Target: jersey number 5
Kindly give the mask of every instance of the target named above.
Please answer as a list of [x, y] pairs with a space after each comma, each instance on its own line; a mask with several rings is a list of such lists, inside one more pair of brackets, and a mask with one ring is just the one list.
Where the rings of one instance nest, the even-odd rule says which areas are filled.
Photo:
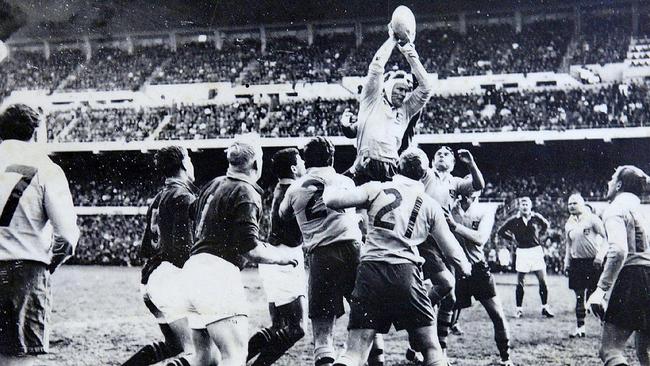
[[4, 173], [0, 174], [0, 190], [11, 188], [11, 191], [6, 194], [4, 192], [0, 193], [0, 197], [6, 197], [6, 200], [0, 216], [0, 227], [8, 227], [18, 206], [20, 198], [21, 198], [24, 192], [30, 184], [37, 172], [37, 169], [33, 167], [21, 165], [11, 165], [6, 168]]
[[[392, 231], [394, 230], [395, 224], [391, 222], [385, 221], [384, 222], [383, 217], [401, 205], [403, 199], [401, 194], [397, 189], [391, 188], [383, 189], [384, 194], [393, 196], [394, 200], [387, 205], [381, 208], [376, 214], [374, 222], [374, 226], [386, 229]], [[422, 198], [418, 196], [410, 215], [409, 220], [405, 234], [405, 238], [411, 238], [417, 217], [422, 204]]]

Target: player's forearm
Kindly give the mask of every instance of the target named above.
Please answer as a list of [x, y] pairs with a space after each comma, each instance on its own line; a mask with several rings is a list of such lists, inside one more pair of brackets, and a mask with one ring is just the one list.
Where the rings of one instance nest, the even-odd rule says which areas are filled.
[[611, 288], [624, 264], [625, 259], [627, 255], [627, 248], [619, 243], [610, 243], [607, 253], [607, 259], [598, 283], [598, 287], [607, 292]]
[[391, 55], [397, 43], [393, 38], [386, 40], [380, 47], [374, 55], [369, 67], [369, 75], [376, 74], [383, 75], [384, 70], [385, 66]]
[[481, 171], [479, 169], [476, 163], [472, 160], [471, 164], [469, 165], [470, 173], [472, 177], [472, 185], [474, 190], [477, 191], [482, 190], [485, 186], [485, 181]]
[[483, 233], [477, 230], [473, 230], [460, 224], [455, 227], [454, 231], [461, 236], [466, 239], [467, 239], [470, 244], [480, 247], [484, 245], [489, 239], [489, 233]]

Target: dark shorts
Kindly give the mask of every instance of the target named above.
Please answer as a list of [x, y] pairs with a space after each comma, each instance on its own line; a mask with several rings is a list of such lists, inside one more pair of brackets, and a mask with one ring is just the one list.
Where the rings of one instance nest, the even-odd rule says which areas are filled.
[[602, 270], [593, 264], [594, 260], [593, 258], [576, 258], [571, 260], [568, 272], [569, 278], [569, 288], [573, 290], [596, 289]]
[[472, 307], [472, 297], [479, 301], [491, 299], [496, 296], [496, 289], [493, 276], [492, 276], [486, 263], [478, 263], [472, 266], [472, 272], [469, 277], [458, 279], [455, 287], [456, 299], [456, 308], [460, 309]]
[[51, 294], [49, 280], [50, 274], [45, 264], [33, 261], [0, 261], [0, 354], [12, 356], [27, 355], [34, 355], [47, 353], [49, 349], [49, 329], [48, 325], [51, 312]]
[[646, 332], [650, 332], [650, 267], [642, 266], [625, 266], [620, 272], [612, 290], [605, 316], [605, 321], [625, 329]]
[[442, 253], [431, 236], [429, 236], [425, 242], [418, 247], [420, 255], [424, 258], [425, 262], [422, 266], [422, 271], [425, 279], [430, 279], [434, 278], [434, 275], [446, 270], [451, 270], [447, 264]]
[[310, 319], [328, 319], [334, 316], [338, 318], [345, 313], [344, 298], [349, 300], [354, 288], [354, 283], [359, 262], [359, 252], [360, 244], [354, 241], [342, 241], [313, 249], [309, 256], [308, 304]]
[[373, 329], [380, 333], [387, 334], [393, 324], [397, 330], [405, 329], [410, 330], [433, 325], [435, 321], [433, 308], [423, 283], [422, 272], [416, 264], [391, 264], [383, 262], [362, 262], [360, 265], [352, 298], [350, 318], [348, 329]]
[[386, 182], [391, 180], [397, 171], [397, 167], [396, 162], [387, 162], [370, 159], [364, 167], [357, 170], [353, 176], [353, 178], [355, 185], [359, 186], [372, 181]]

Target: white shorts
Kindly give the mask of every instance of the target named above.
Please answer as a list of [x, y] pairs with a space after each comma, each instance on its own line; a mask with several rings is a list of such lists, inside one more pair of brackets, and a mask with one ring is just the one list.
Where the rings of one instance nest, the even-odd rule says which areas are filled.
[[235, 316], [247, 316], [247, 302], [239, 268], [222, 258], [209, 254], [199, 254], [191, 256], [182, 269], [182, 274], [187, 303], [186, 310], [189, 326], [193, 329], [204, 329], [209, 324]]
[[141, 292], [146, 302], [147, 298], [157, 309], [159, 313], [151, 309], [159, 324], [168, 324], [185, 317], [186, 301], [183, 292], [183, 287], [181, 275], [181, 269], [168, 262], [162, 262], [150, 275], [147, 285], [141, 285]]
[[543, 250], [541, 246], [538, 246], [530, 248], [516, 248], [516, 261], [515, 268], [516, 272], [523, 273], [527, 273], [541, 270], [545, 270], [546, 266], [544, 258], [544, 254]]
[[304, 263], [303, 251], [301, 246], [295, 247], [289, 247], [285, 245], [280, 245], [275, 248], [286, 256], [297, 257], [300, 263], [295, 267], [289, 265], [259, 264], [258, 269], [267, 298], [268, 303], [273, 303], [277, 306], [285, 305], [292, 302], [300, 296], [306, 296], [306, 277]]

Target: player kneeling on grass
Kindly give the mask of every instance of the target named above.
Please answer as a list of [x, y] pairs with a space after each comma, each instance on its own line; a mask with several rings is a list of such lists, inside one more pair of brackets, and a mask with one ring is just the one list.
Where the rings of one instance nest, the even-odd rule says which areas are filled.
[[[361, 260], [352, 297], [347, 349], [344, 355], [340, 357], [335, 365], [357, 366], [367, 358], [375, 333], [387, 333], [393, 324], [397, 330], [404, 329], [408, 331], [411, 344], [424, 355], [424, 366], [447, 365], [437, 338], [434, 311], [423, 282], [423, 277], [420, 269], [423, 259], [416, 248], [430, 233], [439, 245], [449, 247], [451, 251], [461, 250], [446, 222], [442, 207], [424, 192], [424, 186], [420, 181], [428, 165], [428, 159], [423, 151], [414, 148], [404, 151], [398, 162], [398, 173], [390, 183], [371, 182], [359, 187], [347, 189], [327, 184], [323, 196], [324, 204], [333, 209], [342, 209], [350, 207], [364, 207], [368, 208], [369, 226], [365, 244], [361, 248]], [[471, 267], [466, 259], [459, 265], [465, 275], [470, 275]]]
[[[642, 366], [650, 365], [650, 290], [650, 215], [641, 208], [640, 197], [650, 191], [650, 177], [635, 166], [620, 166], [615, 172], [608, 184], [607, 198], [611, 202], [602, 215], [609, 246], [603, 272], [599, 279], [598, 286], [587, 302], [588, 309], [604, 322], [603, 330], [599, 355], [605, 366], [619, 366], [628, 365], [624, 355], [625, 346], [629, 337], [636, 332], [636, 350], [639, 361]], [[611, 294], [607, 303], [606, 294], [611, 288]]]
[[461, 196], [451, 212], [447, 217], [450, 228], [456, 235], [467, 256], [468, 260], [472, 265], [472, 272], [471, 276], [458, 280], [456, 284], [456, 308], [461, 309], [471, 307], [471, 301], [472, 297], [476, 298], [483, 306], [487, 312], [493, 324], [495, 341], [501, 358], [500, 365], [506, 366], [512, 365], [509, 354], [509, 330], [501, 303], [496, 291], [494, 280], [489, 270], [483, 250], [483, 246], [489, 240], [495, 221], [495, 211], [484, 204], [477, 202], [477, 198], [481, 193], [476, 192], [470, 195]]
[[168, 365], [201, 365], [240, 366], [246, 363], [248, 337], [247, 302], [240, 272], [246, 259], [261, 263], [297, 266], [299, 260], [259, 240], [259, 220], [262, 214], [261, 189], [256, 183], [262, 173], [262, 151], [257, 140], [240, 137], [227, 150], [228, 170], [225, 176], [217, 177], [202, 188], [194, 205], [194, 215], [196, 224], [195, 243], [191, 251], [191, 255], [182, 270], [187, 315], [196, 353], [187, 359], [176, 360]]
[[182, 290], [180, 283], [180, 271], [189, 256], [193, 241], [193, 231], [189, 208], [196, 198], [194, 194], [194, 168], [186, 149], [178, 146], [170, 146], [162, 149], [155, 154], [155, 167], [165, 178], [164, 187], [155, 197], [147, 212], [146, 226], [139, 256], [148, 260], [142, 270], [141, 289], [145, 304], [156, 319], [165, 338], [164, 342], [156, 342], [143, 347], [122, 366], [131, 366], [150, 365], [192, 349], [190, 331], [183, 311]]
[[306, 291], [306, 283], [302, 245], [302, 234], [294, 216], [285, 221], [280, 218], [279, 208], [290, 185], [305, 173], [305, 164], [296, 148], [286, 148], [275, 153], [272, 160], [272, 170], [279, 180], [274, 190], [271, 210], [271, 228], [269, 238], [269, 244], [298, 258], [299, 262], [296, 267], [271, 264], [260, 264], [258, 268], [262, 283], [267, 296], [272, 323], [271, 327], [262, 329], [251, 337], [248, 348], [248, 361], [258, 355], [251, 366], [265, 366], [273, 364], [290, 348], [305, 335], [303, 314]]

